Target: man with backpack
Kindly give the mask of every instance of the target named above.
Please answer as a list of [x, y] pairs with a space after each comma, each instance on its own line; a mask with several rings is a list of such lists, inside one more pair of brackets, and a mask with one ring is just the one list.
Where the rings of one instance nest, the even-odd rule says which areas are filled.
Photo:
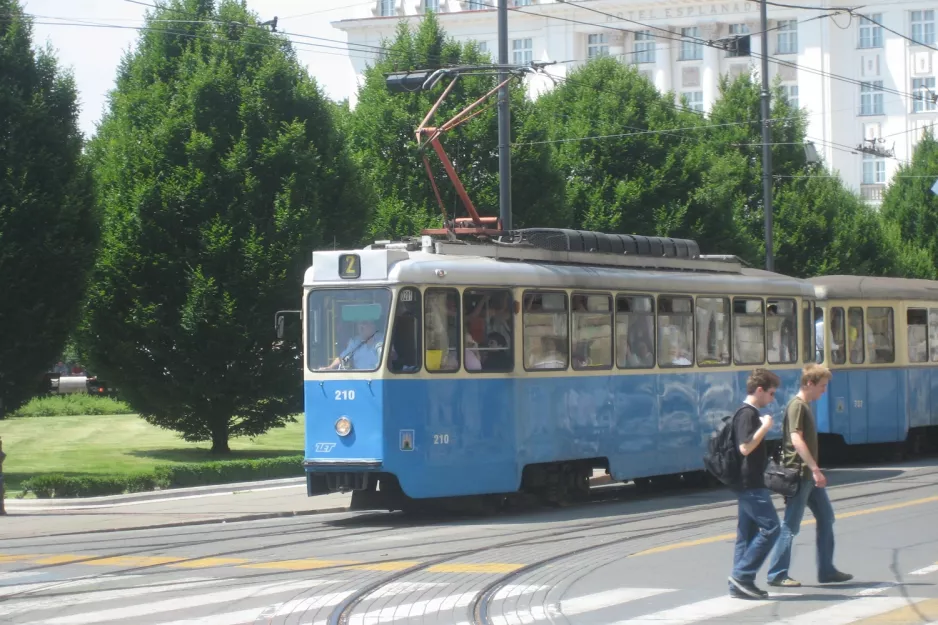
[[779, 535], [780, 528], [778, 515], [772, 501], [772, 492], [765, 486], [763, 474], [769, 459], [764, 439], [772, 426], [772, 416], [760, 415], [760, 411], [774, 401], [775, 394], [780, 384], [780, 378], [770, 370], [759, 368], [753, 371], [747, 381], [746, 388], [747, 396], [742, 407], [734, 414], [731, 426], [734, 445], [733, 451], [738, 452], [738, 478], [729, 485], [738, 498], [738, 523], [732, 572], [728, 579], [730, 596], [747, 599], [765, 599], [769, 594], [755, 585], [755, 575], [768, 556]]

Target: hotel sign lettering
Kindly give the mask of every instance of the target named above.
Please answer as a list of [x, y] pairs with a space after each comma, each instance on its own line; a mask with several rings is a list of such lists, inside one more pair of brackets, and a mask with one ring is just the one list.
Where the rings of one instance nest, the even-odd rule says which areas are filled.
[[697, 4], [683, 4], [678, 6], [616, 12], [616, 17], [610, 16], [606, 18], [606, 22], [614, 22], [620, 19], [639, 20], [669, 19], [691, 17], [702, 17], [720, 15], [743, 14], [757, 11], [757, 3], [751, 2], [727, 2], [709, 3], [701, 2]]

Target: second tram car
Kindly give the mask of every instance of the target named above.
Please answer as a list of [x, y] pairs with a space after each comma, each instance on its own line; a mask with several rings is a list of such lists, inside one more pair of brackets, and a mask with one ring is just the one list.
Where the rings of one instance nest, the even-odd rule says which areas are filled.
[[352, 490], [354, 507], [396, 509], [415, 499], [529, 493], [558, 501], [585, 493], [594, 468], [606, 468], [614, 480], [643, 480], [661, 476], [700, 475], [706, 443], [722, 418], [733, 413], [745, 396], [745, 381], [753, 367], [770, 366], [784, 381], [772, 410], [777, 416], [798, 387], [801, 367], [815, 359], [814, 283], [743, 266], [734, 258], [700, 256], [693, 242], [634, 236], [651, 252], [630, 254], [549, 249], [551, 245], [488, 244], [441, 241], [425, 236], [420, 243], [376, 244], [361, 250], [316, 252], [305, 278], [303, 306], [305, 358], [306, 461], [309, 495]]

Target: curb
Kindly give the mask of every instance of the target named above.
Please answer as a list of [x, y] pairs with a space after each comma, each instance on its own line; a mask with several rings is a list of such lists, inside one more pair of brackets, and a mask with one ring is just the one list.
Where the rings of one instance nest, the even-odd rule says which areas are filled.
[[248, 482], [232, 483], [193, 487], [188, 487], [86, 498], [4, 499], [5, 506], [8, 511], [30, 511], [76, 509], [94, 507], [108, 507], [153, 501], [179, 499], [280, 489], [305, 485], [305, 477], [286, 478]]
[[33, 538], [57, 536], [69, 536], [93, 534], [105, 534], [121, 532], [157, 529], [231, 523], [280, 518], [284, 518], [348, 512], [350, 507], [345, 506], [310, 510], [285, 512], [257, 513], [253, 514], [227, 517], [223, 516], [203, 519], [126, 527], [63, 532], [44, 533], [22, 538]]

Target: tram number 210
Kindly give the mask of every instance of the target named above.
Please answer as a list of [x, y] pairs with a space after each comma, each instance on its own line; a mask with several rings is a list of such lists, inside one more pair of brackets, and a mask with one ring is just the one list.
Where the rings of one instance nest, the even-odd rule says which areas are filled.
[[433, 434], [433, 445], [447, 445], [450, 443], [450, 439], [449, 434]]

